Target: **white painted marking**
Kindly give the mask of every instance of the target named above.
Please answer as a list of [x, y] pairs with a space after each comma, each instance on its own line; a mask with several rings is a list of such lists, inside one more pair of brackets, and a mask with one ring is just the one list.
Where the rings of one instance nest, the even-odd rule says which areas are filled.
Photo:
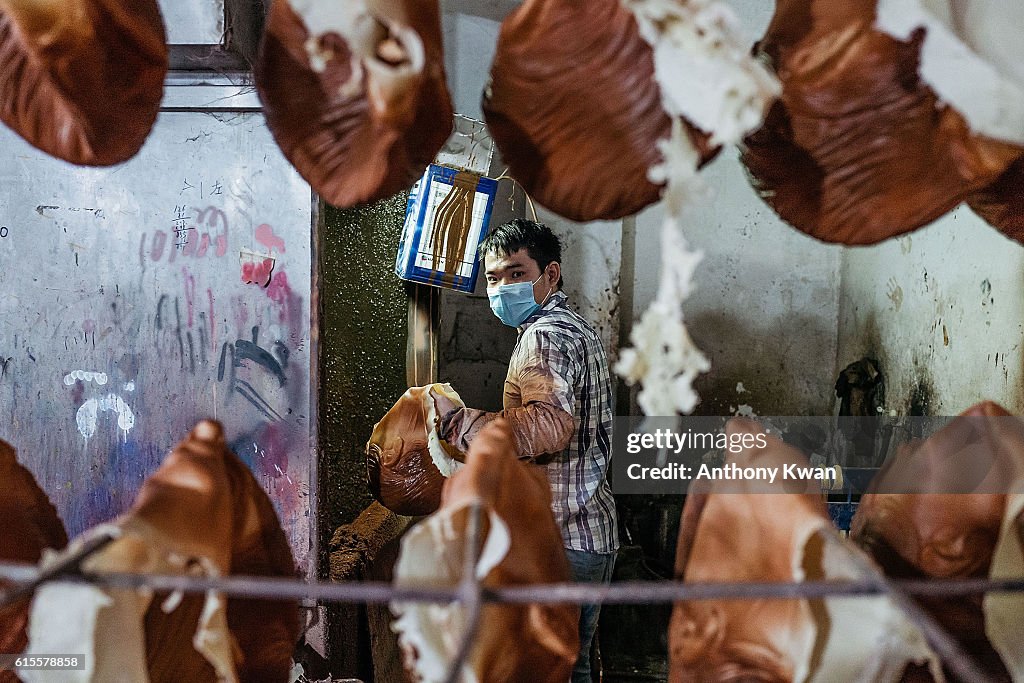
[[64, 376], [63, 381], [65, 385], [70, 386], [74, 385], [76, 381], [93, 382], [101, 386], [108, 384], [108, 377], [105, 373], [80, 370], [76, 370]]
[[111, 393], [104, 397], [98, 399], [94, 398], [85, 401], [76, 413], [76, 421], [79, 432], [87, 439], [94, 435], [96, 431], [100, 412], [115, 412], [118, 416], [118, 425], [126, 439], [128, 432], [135, 426], [135, 416], [132, 410], [119, 395]]

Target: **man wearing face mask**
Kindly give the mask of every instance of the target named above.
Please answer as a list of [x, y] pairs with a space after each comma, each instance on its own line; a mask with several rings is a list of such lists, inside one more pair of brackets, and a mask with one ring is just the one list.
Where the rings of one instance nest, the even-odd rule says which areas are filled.
[[[477, 433], [489, 422], [502, 417], [511, 425], [520, 457], [546, 468], [551, 488], [555, 520], [560, 527], [575, 581], [610, 582], [618, 542], [616, 512], [608, 478], [613, 410], [608, 362], [599, 337], [591, 325], [567, 306], [567, 296], [562, 290], [560, 241], [546, 225], [523, 219], [516, 219], [493, 230], [481, 244], [491, 309], [501, 322], [520, 331], [506, 376], [502, 411], [493, 413], [470, 408], [456, 408], [445, 398], [434, 394], [441, 437], [464, 452]], [[598, 623], [599, 605], [583, 605], [580, 624], [581, 649], [571, 681], [581, 683], [591, 681], [589, 650]]]

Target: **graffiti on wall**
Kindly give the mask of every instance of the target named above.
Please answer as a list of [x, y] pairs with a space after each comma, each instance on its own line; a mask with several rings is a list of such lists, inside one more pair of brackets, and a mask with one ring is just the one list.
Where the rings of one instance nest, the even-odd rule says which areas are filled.
[[[71, 169], [23, 147], [19, 140], [0, 130], [0, 168], [17, 162], [26, 186], [10, 188], [9, 197], [26, 197], [27, 202], [0, 203], [0, 246], [10, 258], [0, 309], [6, 327], [0, 337], [0, 437], [12, 442], [49, 494], [72, 534], [115, 517], [130, 506], [141, 483], [200, 418], [221, 420], [232, 448], [269, 492], [301, 569], [309, 571], [315, 501], [311, 493], [310, 307], [310, 191], [281, 156], [257, 114], [208, 119], [209, 136], [191, 141], [179, 131], [190, 128], [196, 114], [164, 114], [141, 155], [116, 169]], [[247, 285], [241, 277], [245, 249], [273, 260], [274, 268]]]

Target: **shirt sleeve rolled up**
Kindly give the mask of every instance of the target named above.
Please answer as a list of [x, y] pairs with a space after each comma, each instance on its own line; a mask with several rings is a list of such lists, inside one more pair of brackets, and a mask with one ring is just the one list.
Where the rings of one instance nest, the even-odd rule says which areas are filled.
[[490, 412], [469, 408], [460, 408], [450, 412], [441, 420], [440, 431], [442, 438], [462, 451], [466, 451], [476, 434], [491, 421], [502, 418], [509, 422], [515, 437], [519, 457], [543, 464], [562, 453], [571, 443], [576, 429], [574, 388], [580, 369], [580, 363], [575, 355], [571, 338], [549, 331], [539, 330], [523, 336], [510, 362], [508, 380], [518, 384], [522, 406], [508, 406], [502, 411]]

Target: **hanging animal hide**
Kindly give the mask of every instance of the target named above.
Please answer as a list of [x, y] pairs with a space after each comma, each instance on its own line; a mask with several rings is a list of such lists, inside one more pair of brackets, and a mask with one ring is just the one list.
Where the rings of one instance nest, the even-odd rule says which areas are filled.
[[[1002, 659], [1013, 682], [1020, 683], [1024, 680], [1024, 599], [1019, 592], [989, 593], [984, 598], [985, 634]], [[1024, 480], [1019, 472], [1013, 488], [1017, 493], [1010, 495], [991, 565], [990, 578], [994, 580], [1024, 580], [1024, 496]], [[1024, 452], [1024, 442], [1018, 433], [1015, 438], [1016, 446]]]
[[127, 3], [117, 0], [0, 0], [0, 119], [32, 145], [53, 156], [79, 165], [106, 166], [129, 160], [142, 147], [156, 119], [161, 101], [168, 60], [164, 28], [156, 0], [143, 0]]
[[452, 130], [454, 115], [445, 80], [439, 8], [436, 0], [350, 0], [282, 0], [272, 4], [255, 70], [256, 85], [272, 132], [284, 154], [324, 200], [342, 208], [386, 198], [411, 186], [441, 149]]
[[[73, 652], [86, 654], [86, 669], [68, 673], [67, 681], [275, 681], [288, 681], [291, 655], [298, 635], [297, 605], [292, 601], [227, 600], [213, 591], [204, 596], [155, 594], [149, 590], [103, 589], [90, 584], [55, 584], [41, 586], [32, 603], [29, 653]], [[227, 449], [219, 423], [204, 420], [167, 457], [159, 468], [143, 485], [131, 510], [112, 524], [95, 528], [72, 543], [69, 553], [98, 534], [111, 533], [117, 539], [82, 563], [86, 572], [134, 572], [215, 576], [233, 573], [269, 576], [294, 576], [295, 569], [289, 546], [265, 492], [242, 462]], [[27, 682], [47, 680], [45, 672], [24, 672]]]
[[432, 390], [446, 397], [458, 408], [464, 405], [459, 396], [449, 384], [433, 384], [428, 386], [410, 388], [375, 426], [370, 439], [366, 445], [366, 462], [368, 483], [371, 494], [383, 505], [397, 514], [419, 517], [434, 512], [440, 504], [442, 487], [446, 478], [454, 472], [463, 456], [439, 437], [436, 425], [441, 416], [436, 414], [434, 401], [430, 395]]
[[[651, 46], [642, 39], [633, 15], [620, 0], [527, 0], [503, 21], [483, 108], [488, 127], [513, 177], [540, 203], [570, 220], [614, 219], [633, 214], [660, 199], [661, 184], [649, 181], [647, 171], [662, 159], [656, 143], [669, 137], [671, 121], [662, 106]], [[708, 136], [691, 126], [687, 129], [692, 142], [700, 149], [701, 164], [710, 160], [719, 150], [708, 142]]]
[[[1024, 423], [1019, 418], [1006, 416], [1006, 412], [994, 404], [982, 404], [974, 409], [975, 414], [980, 413], [985, 419], [978, 421], [991, 450], [996, 453], [1002, 465], [1000, 475], [1008, 493], [998, 538], [991, 556], [989, 578], [993, 580], [1024, 580], [1024, 462]], [[982, 604], [986, 635], [991, 645], [1000, 656], [1012, 681], [1018, 683], [1024, 682], [1024, 596], [1019, 592], [993, 592], [985, 595]]]
[[969, 205], [976, 213], [1011, 239], [1024, 243], [1024, 156], [1022, 156], [995, 182], [984, 189], [971, 195], [967, 200]]
[[[570, 581], [570, 571], [560, 532], [553, 519], [549, 484], [543, 468], [518, 460], [509, 424], [500, 420], [483, 429], [472, 444], [464, 466], [445, 483], [441, 508], [404, 535], [394, 577], [397, 586], [457, 586], [463, 578], [470, 520], [474, 505], [480, 511], [478, 559], [474, 566], [476, 578], [487, 588]], [[484, 604], [472, 647], [458, 679], [467, 683], [498, 681], [529, 681], [537, 683], [563, 683], [569, 679], [579, 648], [578, 609], [571, 605], [550, 605]], [[406, 668], [417, 682], [440, 683], [446, 680], [468, 622], [464, 606], [457, 602], [445, 605], [395, 602], [390, 608], [398, 616], [393, 624], [404, 653]]]
[[1024, 91], [997, 73], [983, 57], [971, 52], [935, 15], [916, 0], [881, 0], [855, 3], [826, 0], [778, 0], [773, 19], [757, 50], [772, 62], [783, 85], [782, 99], [774, 105], [762, 129], [748, 137], [743, 157], [756, 189], [784, 220], [820, 240], [848, 244], [870, 244], [917, 229], [994, 183], [1024, 149]]
[[[857, 598], [705, 600], [676, 603], [669, 629], [670, 683], [713, 683], [741, 680], [790, 682], [867, 681], [898, 681], [909, 664], [933, 665], [934, 657], [918, 630], [884, 597]], [[823, 498], [814, 480], [782, 479], [695, 481], [684, 504], [676, 560], [676, 578], [689, 583], [854, 580], [868, 578], [858, 566], [873, 571], [869, 560], [840, 539], [827, 516]], [[742, 468], [808, 467], [807, 460], [800, 452], [765, 434], [756, 423], [735, 418], [726, 425], [730, 440], [745, 436], [764, 439], [765, 448], [755, 446], [727, 456], [726, 461]]]
[[705, 153], [693, 142], [688, 122], [710, 133], [709, 143], [716, 145], [733, 144], [762, 124], [766, 110], [781, 89], [776, 79], [749, 54], [748, 43], [738, 28], [738, 20], [726, 4], [712, 0], [622, 0], [637, 22], [639, 33], [654, 53], [654, 77], [659, 89], [662, 109], [671, 116], [670, 137], [658, 141], [658, 162], [647, 170], [649, 180], [665, 183], [661, 243], [661, 271], [656, 298], [629, 335], [631, 347], [623, 350], [614, 371], [630, 384], [643, 383], [637, 401], [647, 415], [669, 415], [692, 412], [699, 399], [691, 384], [711, 363], [694, 344], [684, 323], [683, 304], [693, 288], [695, 269], [703, 256], [689, 247], [682, 230], [689, 221], [688, 209], [706, 196], [706, 189], [697, 172]]
[[[39, 561], [45, 548], [60, 550], [68, 543], [65, 529], [54, 507], [29, 471], [18, 463], [15, 450], [0, 439], [0, 520], [4, 521], [0, 533], [0, 561], [34, 563]], [[0, 609], [0, 652], [11, 654], [22, 653], [28, 642], [26, 631], [30, 603], [27, 599]], [[12, 683], [19, 680], [13, 671], [0, 671], [0, 683]], [[1, 579], [0, 588], [8, 587]]]
[[[973, 407], [926, 440], [906, 445], [879, 472], [859, 505], [851, 526], [851, 538], [874, 558], [890, 577], [901, 578], [986, 578], [993, 569], [993, 558], [1007, 509], [1007, 484], [1014, 480], [1013, 472], [1024, 464], [1024, 426], [995, 403], [983, 403]], [[969, 652], [994, 680], [1009, 680], [1005, 665], [986, 635], [982, 595], [943, 597], [920, 597], [919, 602]], [[1024, 567], [1017, 565], [1016, 571], [1024, 576]]]

